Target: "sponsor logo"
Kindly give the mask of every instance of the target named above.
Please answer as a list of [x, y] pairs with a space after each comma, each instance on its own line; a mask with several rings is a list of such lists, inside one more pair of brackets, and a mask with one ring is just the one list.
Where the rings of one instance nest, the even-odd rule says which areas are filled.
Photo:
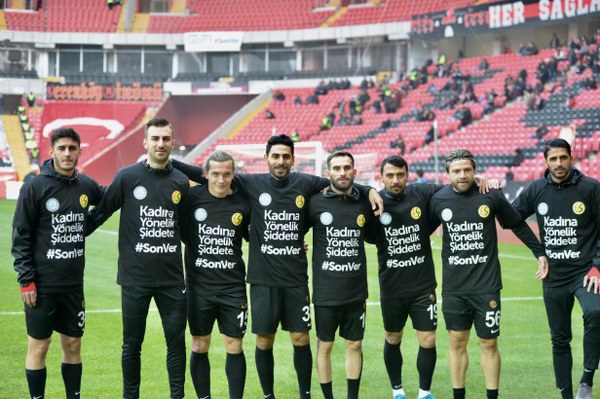
[[490, 308], [492, 309], [496, 309], [498, 305], [496, 301], [495, 300], [491, 300], [489, 304]]
[[266, 207], [267, 206], [271, 204], [272, 200], [272, 198], [270, 194], [268, 193], [262, 193], [259, 197], [259, 202], [261, 205]]
[[195, 210], [194, 214], [194, 218], [198, 221], [202, 221], [206, 220], [207, 216], [207, 211], [203, 208], [199, 208]]
[[145, 187], [141, 186], [137, 186], [133, 191], [134, 198], [138, 200], [142, 200], [146, 198], [147, 194], [147, 191]]
[[389, 225], [392, 221], [392, 217], [389, 213], [385, 212], [380, 216], [380, 223], [384, 225]]
[[181, 192], [177, 190], [173, 192], [171, 198], [173, 203], [178, 205], [181, 200]]
[[237, 212], [233, 214], [231, 218], [232, 223], [234, 226], [238, 226], [242, 223], [243, 219], [243, 215], [241, 213]]
[[418, 207], [416, 206], [412, 208], [410, 214], [412, 218], [416, 220], [420, 219], [420, 218], [422, 214], [422, 210]]
[[544, 202], [542, 202], [538, 204], [537, 211], [540, 215], [546, 215], [548, 212], [548, 204]]
[[304, 196], [300, 195], [299, 194], [296, 198], [295, 203], [298, 208], [303, 208], [305, 204], [305, 200]]
[[483, 218], [487, 218], [490, 214], [490, 209], [488, 205], [481, 205], [478, 209], [478, 214]]
[[333, 217], [331, 213], [327, 212], [323, 212], [320, 216], [320, 221], [323, 225], [327, 225], [326, 226], [331, 224], [333, 220]]
[[441, 214], [441, 218], [446, 222], [451, 220], [453, 216], [453, 215], [452, 211], [448, 208], [446, 208], [442, 210]]
[[363, 227], [365, 225], [366, 221], [365, 215], [361, 214], [359, 215], [358, 216], [356, 222], [359, 227]]
[[494, 329], [490, 330], [491, 334], [495, 334], [499, 332], [499, 329]]
[[46, 209], [50, 212], [54, 212], [58, 211], [60, 205], [59, 201], [55, 198], [51, 198], [46, 201]]
[[82, 194], [79, 199], [80, 205], [83, 207], [81, 208], [85, 208], [87, 207], [89, 202], [88, 198], [86, 194]]
[[576, 215], [580, 215], [584, 213], [586, 209], [585, 204], [579, 201], [578, 201], [574, 203], [572, 207], [573, 211]]

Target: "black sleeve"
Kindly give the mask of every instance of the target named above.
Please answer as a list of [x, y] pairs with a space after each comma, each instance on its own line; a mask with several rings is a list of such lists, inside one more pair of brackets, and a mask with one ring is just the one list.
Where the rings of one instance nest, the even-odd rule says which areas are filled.
[[195, 182], [199, 184], [206, 184], [207, 180], [204, 176], [203, 172], [203, 168], [199, 166], [195, 166], [179, 161], [175, 159], [171, 159], [172, 166], [180, 171], [186, 175], [190, 180]]
[[12, 254], [14, 258], [14, 268], [18, 275], [17, 280], [21, 286], [25, 286], [29, 283], [35, 280], [35, 271], [33, 259], [31, 232], [21, 228], [15, 227], [13, 229], [12, 244]]
[[541, 256], [545, 256], [545, 252], [541, 244], [531, 229], [525, 221], [521, 221], [516, 225], [510, 228], [516, 236], [530, 249], [537, 259]]
[[525, 220], [534, 213], [534, 207], [530, 200], [531, 194], [533, 191], [531, 187], [532, 183], [527, 187], [513, 200], [512, 205], [514, 209], [518, 212], [523, 220]]

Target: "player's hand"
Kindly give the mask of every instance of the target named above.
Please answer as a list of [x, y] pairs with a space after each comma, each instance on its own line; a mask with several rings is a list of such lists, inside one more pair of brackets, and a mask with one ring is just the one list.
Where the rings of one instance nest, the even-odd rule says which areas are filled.
[[587, 291], [590, 292], [593, 290], [594, 294], [600, 294], [600, 272], [594, 265], [590, 270], [584, 278], [583, 283], [583, 287], [587, 287]]
[[37, 294], [37, 289], [35, 283], [32, 281], [25, 286], [21, 286], [20, 289], [21, 297], [24, 303], [28, 306], [32, 308], [36, 306]]
[[372, 189], [370, 190], [369, 191], [369, 200], [371, 204], [374, 211], [375, 216], [380, 216], [383, 212], [383, 200], [379, 194], [376, 189]]
[[548, 270], [549, 266], [547, 258], [544, 256], [540, 256], [538, 259], [538, 269], [536, 273], [536, 277], [538, 280], [542, 280], [546, 278], [548, 274]]
[[476, 175], [475, 178], [475, 184], [478, 186], [480, 193], [484, 194], [488, 193], [491, 189], [499, 189], [500, 187], [499, 181], [496, 179], [489, 179], [483, 176]]

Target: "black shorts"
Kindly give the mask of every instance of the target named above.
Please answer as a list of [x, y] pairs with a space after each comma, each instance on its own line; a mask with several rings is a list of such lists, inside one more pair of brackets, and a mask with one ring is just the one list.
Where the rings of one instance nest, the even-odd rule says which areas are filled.
[[215, 320], [218, 322], [219, 330], [221, 334], [233, 338], [243, 338], [247, 328], [248, 310], [247, 298], [245, 290], [220, 295], [206, 296], [188, 294], [187, 299], [188, 303], [187, 307], [188, 315], [188, 319], [191, 335], [196, 336], [206, 336], [211, 334]]
[[470, 330], [473, 323], [475, 324], [476, 333], [479, 338], [488, 339], [499, 337], [500, 331], [500, 321], [501, 309], [500, 292], [476, 295], [443, 295], [443, 312], [447, 330], [458, 331]]
[[308, 332], [311, 328], [310, 298], [308, 286], [295, 287], [289, 288], [278, 288], [256, 285], [250, 285], [250, 292], [251, 309], [252, 321], [252, 332], [255, 334], [276, 334], [280, 321], [283, 330], [291, 332]]
[[412, 321], [413, 328], [418, 331], [436, 331], [438, 319], [437, 316], [437, 307], [435, 290], [431, 292], [416, 296], [404, 298], [390, 298], [381, 300], [381, 308], [385, 330], [389, 332], [399, 332], [403, 330], [409, 315]]
[[339, 336], [345, 339], [353, 341], [363, 340], [366, 321], [366, 302], [359, 302], [350, 304], [334, 306], [315, 306], [315, 316], [317, 336], [321, 341], [326, 341], [331, 342], [335, 340], [335, 335], [338, 328], [340, 329]]
[[40, 340], [50, 338], [54, 330], [68, 337], [82, 337], [85, 327], [85, 301], [83, 287], [72, 291], [53, 293], [37, 293], [37, 298], [36, 307], [32, 308], [25, 305], [26, 324], [28, 336]]

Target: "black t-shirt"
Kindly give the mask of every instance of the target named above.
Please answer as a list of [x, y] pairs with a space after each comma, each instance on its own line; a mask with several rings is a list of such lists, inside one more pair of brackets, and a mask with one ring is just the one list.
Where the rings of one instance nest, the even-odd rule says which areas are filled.
[[308, 281], [307, 269], [308, 265], [304, 245], [304, 235], [307, 229], [306, 222], [307, 199], [330, 183], [327, 179], [300, 173], [290, 173], [286, 178], [279, 180], [268, 174], [236, 175], [234, 182], [239, 191], [248, 198], [251, 208], [251, 220], [248, 271], [247, 279], [249, 283], [273, 287], [296, 287], [306, 285]]
[[540, 231], [540, 235], [549, 263], [549, 275], [543, 282], [549, 286], [557, 286], [565, 284], [587, 273], [593, 265], [600, 266], [600, 183], [596, 180], [585, 176], [573, 167], [571, 171], [569, 180], [562, 184], [555, 183], [551, 179], [547, 170], [544, 177], [533, 182], [514, 200], [513, 205], [524, 219], [535, 213]]
[[22, 286], [34, 281], [38, 289], [50, 292], [57, 292], [82, 287], [85, 264], [85, 232], [88, 219], [88, 207], [98, 203], [102, 194], [102, 188], [90, 177], [77, 173], [73, 177], [69, 178], [54, 171], [52, 160], [46, 160], [42, 166], [41, 173], [24, 184], [20, 192], [13, 220], [13, 242], [12, 253], [15, 259], [14, 267], [18, 274], [18, 281]]
[[429, 214], [429, 202], [434, 193], [443, 186], [427, 184], [415, 184], [406, 186], [399, 196], [395, 197], [381, 189], [380, 194], [384, 202], [384, 211], [377, 223], [377, 240], [379, 271], [380, 291], [380, 298], [398, 298], [414, 296], [434, 290], [437, 286], [430, 239], [430, 234], [434, 231]]
[[90, 232], [94, 230], [117, 210], [121, 209], [119, 229], [119, 254], [117, 283], [123, 286], [132, 286], [147, 287], [184, 285], [184, 280], [181, 253], [180, 230], [181, 215], [185, 214], [185, 202], [188, 196], [189, 180], [184, 174], [168, 165], [166, 169], [153, 169], [144, 161], [122, 169], [118, 172], [99, 204], [91, 213], [93, 221], [90, 225]]
[[188, 213], [183, 224], [182, 237], [185, 244], [186, 285], [188, 293], [206, 295], [218, 295], [245, 290], [245, 264], [242, 258], [242, 238], [248, 238], [248, 227], [250, 219], [250, 209], [247, 200], [236, 192], [224, 198], [217, 198], [210, 194], [207, 186], [195, 186], [190, 189], [187, 204]]
[[369, 201], [354, 188], [351, 196], [335, 194], [332, 190], [312, 196], [309, 202], [309, 215], [313, 230], [313, 256], [312, 260], [313, 280], [313, 301], [316, 306], [334, 306], [365, 301], [368, 296], [367, 277], [367, 265], [364, 244], [365, 239], [372, 241], [374, 218]]
[[533, 233], [515, 210], [508, 202], [501, 191], [493, 190], [485, 195], [481, 194], [475, 186], [465, 193], [455, 192], [450, 184], [433, 195], [430, 203], [431, 215], [435, 225], [442, 224], [444, 233], [442, 251], [443, 275], [442, 290], [444, 294], [457, 294], [462, 295], [491, 293], [501, 289], [502, 285], [500, 264], [498, 258], [497, 234], [495, 219], [497, 219], [503, 228], [510, 228], [532, 251], [538, 257], [544, 255], [543, 249]]

